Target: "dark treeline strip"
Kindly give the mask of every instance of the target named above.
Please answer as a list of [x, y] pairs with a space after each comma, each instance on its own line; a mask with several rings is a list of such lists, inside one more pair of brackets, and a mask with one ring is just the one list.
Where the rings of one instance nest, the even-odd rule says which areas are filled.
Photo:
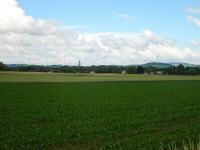
[[138, 66], [116, 66], [112, 65], [108, 66], [103, 65], [99, 66], [49, 66], [29, 65], [18, 65], [14, 67], [10, 67], [2, 63], [0, 63], [0, 71], [13, 71], [32, 72], [47, 72], [66, 73], [117, 73], [122, 74], [120, 73], [127, 74], [152, 74], [157, 75], [155, 74], [162, 75], [200, 75], [200, 67], [184, 67], [184, 66], [180, 64], [180, 65], [167, 68], [148, 67]]

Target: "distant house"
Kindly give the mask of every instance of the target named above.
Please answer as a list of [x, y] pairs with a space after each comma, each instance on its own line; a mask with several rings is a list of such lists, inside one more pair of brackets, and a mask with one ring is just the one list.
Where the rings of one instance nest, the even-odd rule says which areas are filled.
[[155, 75], [155, 73], [153, 72], [148, 73], [151, 75]]
[[95, 74], [95, 72], [93, 71], [91, 71], [90, 74]]
[[163, 72], [162, 71], [158, 71], [157, 70], [156, 75], [163, 75]]
[[127, 74], [127, 72], [128, 71], [124, 70], [120, 73], [123, 74]]

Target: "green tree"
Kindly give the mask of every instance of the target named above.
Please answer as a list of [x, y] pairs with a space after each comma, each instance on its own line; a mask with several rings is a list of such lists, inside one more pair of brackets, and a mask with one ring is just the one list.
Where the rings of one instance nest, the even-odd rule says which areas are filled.
[[6, 66], [7, 65], [3, 64], [3, 62], [0, 62], [0, 69], [1, 71], [6, 70]]
[[185, 73], [185, 67], [181, 64], [177, 66], [177, 74], [180, 75], [184, 75]]
[[137, 69], [137, 73], [140, 74], [144, 74], [145, 70], [146, 69], [142, 66], [138, 66]]
[[184, 70], [186, 70], [185, 73], [185, 75], [198, 75], [198, 69], [200, 68], [194, 67], [188, 67]]
[[127, 73], [130, 74], [136, 74], [137, 72], [137, 70], [135, 66], [128, 66], [127, 69]]

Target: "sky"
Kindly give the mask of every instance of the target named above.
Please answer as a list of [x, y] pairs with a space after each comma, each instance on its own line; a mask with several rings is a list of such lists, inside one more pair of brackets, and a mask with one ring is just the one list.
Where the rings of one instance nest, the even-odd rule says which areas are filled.
[[200, 0], [142, 0], [138, 1], [128, 0], [64, 0], [0, 0], [0, 61], [7, 63], [33, 64], [44, 65], [56, 64], [69, 65], [77, 65], [80, 59], [83, 65], [121, 65], [140, 64], [150, 62], [184, 62], [200, 64]]

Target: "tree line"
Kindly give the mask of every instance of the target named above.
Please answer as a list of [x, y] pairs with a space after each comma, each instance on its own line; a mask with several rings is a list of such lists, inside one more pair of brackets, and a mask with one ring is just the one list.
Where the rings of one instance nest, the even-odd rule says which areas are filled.
[[186, 67], [180, 64], [180, 65], [167, 68], [148, 67], [140, 66], [116, 66], [112, 65], [108, 66], [105, 65], [95, 66], [55, 66], [57, 65], [51, 66], [29, 65], [18, 65], [14, 67], [10, 67], [0, 62], [0, 71], [13, 71], [32, 72], [46, 72], [65, 73], [117, 73], [122, 74], [120, 73], [135, 74], [152, 74], [174, 75], [200, 75], [200, 67]]

